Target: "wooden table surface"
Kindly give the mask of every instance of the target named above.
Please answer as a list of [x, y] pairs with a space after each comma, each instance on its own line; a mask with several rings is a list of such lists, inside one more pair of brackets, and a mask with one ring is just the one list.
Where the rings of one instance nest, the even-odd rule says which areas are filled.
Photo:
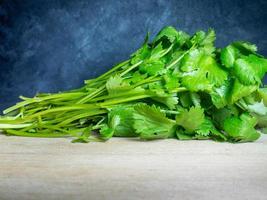
[[67, 139], [46, 139], [15, 137], [8, 137], [0, 134], [0, 200], [50, 200], [77, 200], [82, 199], [91, 200], [114, 199], [118, 200], [135, 199], [176, 199], [187, 200], [196, 199], [251, 200], [267, 200], [267, 135], [263, 135], [257, 142], [241, 144], [218, 143], [211, 141], [180, 141], [172, 139], [144, 142], [134, 139], [114, 138], [105, 143], [73, 144]]

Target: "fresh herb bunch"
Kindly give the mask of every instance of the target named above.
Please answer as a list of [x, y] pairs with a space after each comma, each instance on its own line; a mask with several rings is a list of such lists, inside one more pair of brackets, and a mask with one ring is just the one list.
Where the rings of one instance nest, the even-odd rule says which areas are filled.
[[22, 101], [4, 111], [4, 115], [0, 119], [0, 129], [8, 135], [39, 137], [73, 137], [75, 142], [104, 141], [114, 136], [131, 137], [137, 137], [146, 140], [169, 138], [176, 138], [181, 140], [200, 139], [212, 139], [217, 141], [244, 142], [254, 141], [260, 137], [260, 131], [266, 132], [267, 122], [267, 87], [262, 87], [262, 80], [267, 70], [267, 60], [256, 52], [258, 47], [247, 42], [235, 42], [222, 49], [214, 48], [215, 33], [211, 28], [207, 32], [199, 31], [192, 36], [182, 31], [178, 31], [172, 27], [165, 27], [157, 35], [151, 43], [147, 35], [141, 48], [134, 52], [129, 59], [115, 66], [107, 72], [96, 78], [85, 81], [85, 85], [79, 89], [52, 94], [48, 93], [37, 94], [34, 98], [20, 97]]

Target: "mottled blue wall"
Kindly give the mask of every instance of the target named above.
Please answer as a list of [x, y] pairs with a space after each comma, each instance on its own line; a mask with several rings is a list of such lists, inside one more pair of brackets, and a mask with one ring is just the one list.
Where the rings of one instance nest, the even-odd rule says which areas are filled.
[[18, 95], [32, 96], [37, 92], [52, 92], [74, 88], [80, 86], [84, 79], [96, 76], [107, 70], [114, 64], [125, 59], [142, 43], [144, 35], [149, 31], [154, 35], [160, 28], [166, 25], [171, 25], [190, 33], [200, 29], [206, 29], [212, 26], [217, 32], [217, 46], [223, 46], [234, 40], [247, 40], [257, 44], [260, 53], [267, 56], [267, 0], [244, 1], [226, 0], [203, 0], [199, 1], [195, 0], [93, 0], [6, 0], [0, 1], [0, 18], [1, 22], [0, 31], [0, 110], [15, 103]]

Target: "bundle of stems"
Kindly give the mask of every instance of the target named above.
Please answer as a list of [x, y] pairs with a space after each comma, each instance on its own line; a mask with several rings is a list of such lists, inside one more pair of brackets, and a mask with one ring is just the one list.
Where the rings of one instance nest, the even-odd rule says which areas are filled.
[[84, 86], [74, 90], [55, 93], [41, 93], [31, 98], [20, 96], [21, 102], [3, 111], [4, 115], [0, 119], [0, 130], [9, 135], [36, 137], [72, 137], [74, 142], [105, 141], [113, 136], [138, 137], [145, 139], [175, 138], [180, 139], [213, 139], [219, 141], [244, 142], [257, 140], [260, 135], [259, 128], [266, 131], [267, 107], [267, 95], [266, 88], [261, 88], [263, 78], [267, 70], [267, 60], [256, 52], [256, 46], [246, 42], [235, 42], [222, 49], [214, 48], [215, 32], [211, 29], [206, 33], [200, 30], [191, 36], [172, 27], [164, 27], [150, 43], [147, 35], [141, 48], [134, 52], [129, 59], [118, 64], [97, 78], [86, 80]]

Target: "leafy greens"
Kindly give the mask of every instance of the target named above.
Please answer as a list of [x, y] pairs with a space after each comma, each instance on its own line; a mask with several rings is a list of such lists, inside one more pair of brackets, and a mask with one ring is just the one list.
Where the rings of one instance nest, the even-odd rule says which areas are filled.
[[266, 134], [267, 126], [267, 87], [262, 85], [262, 80], [267, 71], [267, 59], [257, 53], [257, 46], [243, 41], [234, 42], [224, 48], [215, 48], [214, 44], [216, 36], [214, 30], [210, 28], [207, 32], [199, 31], [191, 36], [183, 31], [178, 31], [173, 27], [168, 26], [162, 29], [150, 43], [148, 33], [142, 46], [125, 61], [113, 67], [109, 71], [94, 79], [86, 80], [84, 86], [78, 89], [51, 94], [47, 93], [38, 94], [32, 98], [21, 96], [22, 101], [4, 111], [4, 115], [0, 117], [0, 130], [9, 135], [37, 137], [73, 137], [75, 142], [105, 141], [113, 137], [138, 137], [145, 140], [175, 138], [180, 140], [197, 139], [212, 139], [217, 141], [244, 142], [254, 141], [260, 137], [261, 132]]

